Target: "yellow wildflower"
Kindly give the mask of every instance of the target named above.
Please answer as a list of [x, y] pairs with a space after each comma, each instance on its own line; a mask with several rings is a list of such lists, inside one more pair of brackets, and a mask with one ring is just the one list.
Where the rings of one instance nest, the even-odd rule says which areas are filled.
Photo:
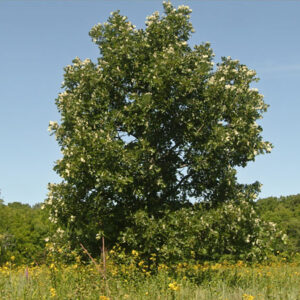
[[144, 262], [143, 260], [138, 263], [138, 264], [140, 267], [143, 266]]
[[50, 296], [53, 298], [57, 296], [57, 294], [55, 288], [51, 287], [53, 288], [50, 288]]
[[243, 300], [254, 300], [255, 297], [251, 295], [245, 294], [243, 294]]
[[180, 288], [178, 284], [176, 283], [178, 282], [173, 282], [168, 285], [170, 290], [174, 291], [178, 291]]

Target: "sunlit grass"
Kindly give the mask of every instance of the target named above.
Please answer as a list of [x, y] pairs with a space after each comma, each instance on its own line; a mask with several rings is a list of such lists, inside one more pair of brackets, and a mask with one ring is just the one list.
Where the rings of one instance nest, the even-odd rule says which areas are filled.
[[[152, 260], [152, 264], [148, 265], [134, 252], [130, 261], [117, 265], [112, 258], [108, 258], [104, 274], [102, 265], [85, 265], [78, 262], [71, 265], [65, 265], [52, 262], [46, 265], [17, 266], [11, 261], [0, 267], [0, 299], [99, 299], [103, 300], [120, 299], [201, 299], [209, 300], [224, 299], [230, 300], [279, 299], [300, 299], [300, 264], [296, 262], [287, 262], [283, 259], [263, 264], [248, 265], [240, 261], [234, 264], [225, 262], [221, 263], [209, 263], [199, 264], [195, 262], [178, 264], [170, 266], [162, 265], [155, 265], [155, 256]], [[102, 268], [100, 273], [98, 267]]]

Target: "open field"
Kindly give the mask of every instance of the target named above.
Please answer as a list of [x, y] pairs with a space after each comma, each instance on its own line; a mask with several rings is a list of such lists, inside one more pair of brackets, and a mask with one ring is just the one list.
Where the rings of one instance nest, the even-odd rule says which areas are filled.
[[246, 265], [242, 262], [234, 264], [225, 263], [219, 264], [209, 264], [183, 263], [168, 267], [164, 265], [159, 265], [154, 268], [154, 264], [149, 267], [142, 260], [129, 262], [125, 264], [115, 264], [108, 258], [105, 275], [99, 265], [83, 265], [79, 262], [68, 266], [51, 263], [47, 265], [15, 266], [11, 261], [0, 268], [0, 299], [99, 299], [103, 300], [122, 299], [203, 299], [207, 300], [226, 299], [230, 300], [277, 299], [300, 299], [300, 262], [287, 262], [283, 260], [266, 264]]

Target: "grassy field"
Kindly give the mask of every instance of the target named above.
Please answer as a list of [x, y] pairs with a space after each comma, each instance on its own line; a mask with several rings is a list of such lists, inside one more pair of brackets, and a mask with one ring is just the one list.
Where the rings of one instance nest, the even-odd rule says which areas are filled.
[[15, 266], [11, 261], [0, 267], [0, 299], [97, 299], [101, 300], [124, 299], [203, 299], [207, 300], [228, 299], [246, 300], [261, 299], [300, 299], [300, 263], [294, 262], [287, 262], [283, 259], [270, 263], [251, 265], [245, 265], [242, 261], [235, 264], [226, 263], [218, 264], [209, 264], [183, 263], [168, 267], [164, 265], [156, 265], [154, 256], [152, 266], [148, 266], [137, 256], [126, 264], [117, 264], [108, 259], [106, 264], [105, 273], [103, 273], [103, 266], [95, 264], [84, 265], [79, 262], [71, 265], [59, 265], [53, 262], [46, 265]]

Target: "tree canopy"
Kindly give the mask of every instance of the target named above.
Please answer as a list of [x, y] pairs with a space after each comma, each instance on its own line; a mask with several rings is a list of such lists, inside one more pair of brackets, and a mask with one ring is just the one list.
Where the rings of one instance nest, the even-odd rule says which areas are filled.
[[271, 151], [271, 143], [263, 141], [261, 134], [262, 128], [256, 122], [267, 108], [262, 96], [251, 84], [257, 80], [255, 71], [229, 57], [224, 57], [214, 66], [214, 55], [209, 43], [192, 46], [187, 42], [194, 30], [189, 20], [191, 11], [187, 6], [179, 6], [176, 10], [170, 2], [164, 2], [164, 15], [156, 12], [147, 18], [145, 28], [137, 30], [126, 17], [114, 11], [106, 23], [95, 25], [89, 33], [93, 41], [99, 48], [100, 56], [96, 62], [75, 58], [72, 65], [65, 67], [63, 90], [55, 101], [61, 116], [60, 123], [50, 121], [50, 131], [55, 135], [64, 157], [57, 161], [54, 169], [62, 178], [62, 183], [49, 185], [49, 196], [45, 204], [50, 207], [52, 220], [67, 229], [70, 235], [88, 243], [103, 234], [113, 241], [120, 230], [128, 225], [128, 217], [141, 209], [150, 216], [158, 217], [164, 209], [174, 210], [190, 205], [192, 201], [204, 201], [214, 206], [243, 195], [248, 199], [254, 198], [259, 184], [242, 185], [237, 182], [235, 167], [245, 167], [248, 162], [254, 160], [256, 155]]

